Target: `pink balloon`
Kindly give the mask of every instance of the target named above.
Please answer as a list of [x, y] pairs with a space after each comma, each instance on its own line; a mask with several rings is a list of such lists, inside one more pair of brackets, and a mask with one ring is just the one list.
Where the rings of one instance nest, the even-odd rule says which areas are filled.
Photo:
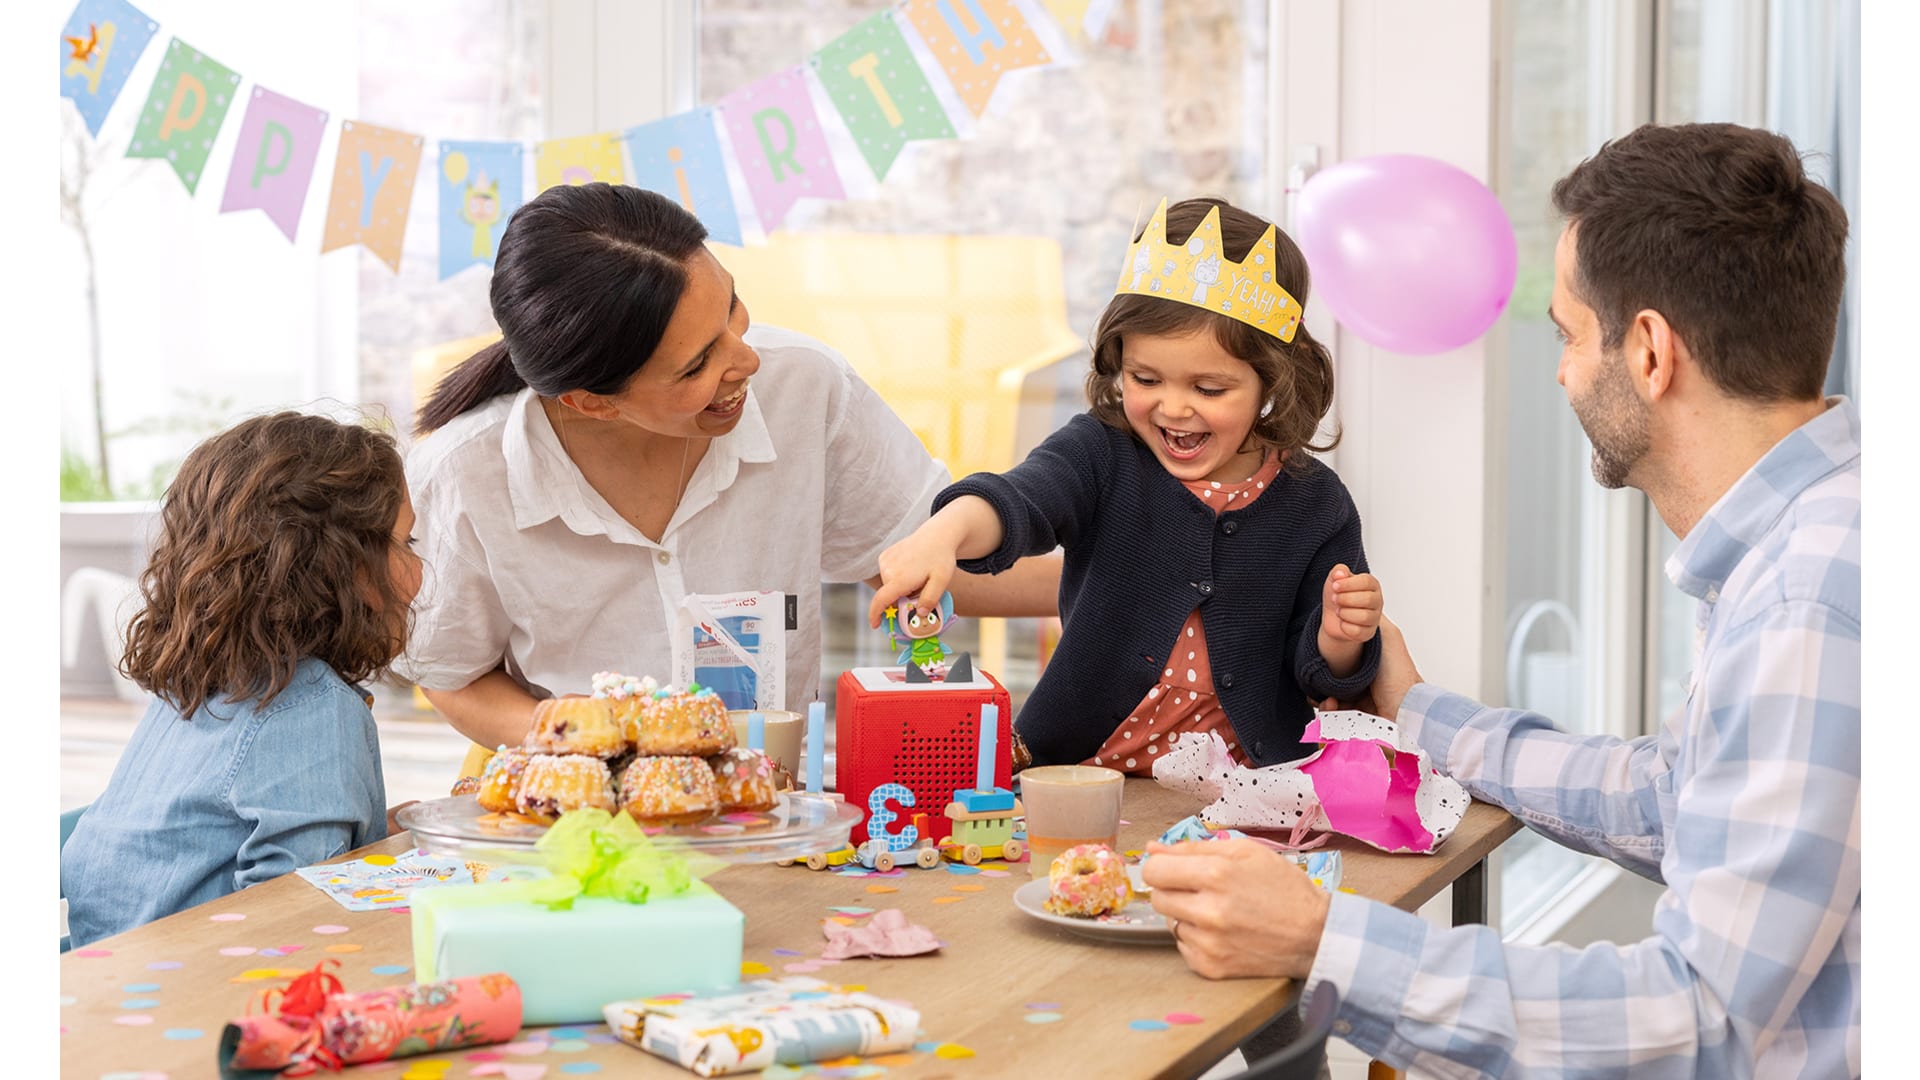
[[1511, 224], [1494, 193], [1467, 173], [1442, 161], [1418, 155], [1381, 155], [1342, 162], [1311, 177], [1300, 191], [1295, 238], [1310, 265], [1314, 297], [1322, 299], [1339, 322], [1368, 342], [1396, 353], [1426, 355], [1455, 349], [1480, 337], [1501, 314], [1513, 291], [1517, 269], [1517, 248]]

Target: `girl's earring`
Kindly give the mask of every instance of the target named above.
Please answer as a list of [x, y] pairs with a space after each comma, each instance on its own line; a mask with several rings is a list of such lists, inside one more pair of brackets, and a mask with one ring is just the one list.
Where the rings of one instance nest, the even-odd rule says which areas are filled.
[[1263, 406], [1259, 414], [1260, 418], [1264, 419], [1270, 415], [1274, 406], [1273, 400], [1269, 399]]

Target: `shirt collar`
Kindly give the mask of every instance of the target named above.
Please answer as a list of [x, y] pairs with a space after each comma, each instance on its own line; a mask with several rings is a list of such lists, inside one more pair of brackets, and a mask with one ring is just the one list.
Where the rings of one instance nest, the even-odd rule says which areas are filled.
[[[527, 529], [557, 517], [580, 535], [611, 534], [610, 509], [589, 484], [562, 447], [535, 390], [526, 387], [517, 393], [503, 428], [502, 447], [516, 529]], [[765, 463], [778, 458], [753, 386], [749, 385], [740, 420], [731, 432], [714, 440], [684, 495], [668, 532], [689, 516], [708, 505], [736, 479], [740, 463]]]
[[1670, 580], [1685, 593], [1711, 602], [1741, 559], [1758, 544], [1800, 493], [1822, 478], [1855, 461], [1861, 456], [1858, 408], [1845, 396], [1828, 397], [1826, 409], [1781, 440], [1732, 485], [1684, 538], [1666, 562], [1665, 571]]

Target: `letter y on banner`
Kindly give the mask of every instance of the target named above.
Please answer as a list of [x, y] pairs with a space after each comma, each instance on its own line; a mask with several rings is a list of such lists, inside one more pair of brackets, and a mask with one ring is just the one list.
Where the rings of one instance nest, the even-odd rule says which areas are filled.
[[343, 121], [321, 247], [323, 253], [355, 243], [361, 243], [398, 273], [404, 233], [423, 142], [422, 137], [349, 120]]

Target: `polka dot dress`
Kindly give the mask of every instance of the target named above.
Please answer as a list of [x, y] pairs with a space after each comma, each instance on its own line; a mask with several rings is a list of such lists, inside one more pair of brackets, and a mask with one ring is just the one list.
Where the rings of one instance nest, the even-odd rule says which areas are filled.
[[[1249, 763], [1215, 694], [1201, 614], [1197, 607], [1187, 618], [1167, 656], [1161, 679], [1085, 764], [1104, 766], [1132, 775], [1151, 776], [1153, 763], [1181, 733], [1218, 731], [1237, 763]], [[1205, 481], [1185, 483], [1188, 490], [1217, 513], [1246, 507], [1272, 484], [1281, 467], [1281, 457], [1271, 453], [1258, 471], [1244, 482], [1228, 483]]]

